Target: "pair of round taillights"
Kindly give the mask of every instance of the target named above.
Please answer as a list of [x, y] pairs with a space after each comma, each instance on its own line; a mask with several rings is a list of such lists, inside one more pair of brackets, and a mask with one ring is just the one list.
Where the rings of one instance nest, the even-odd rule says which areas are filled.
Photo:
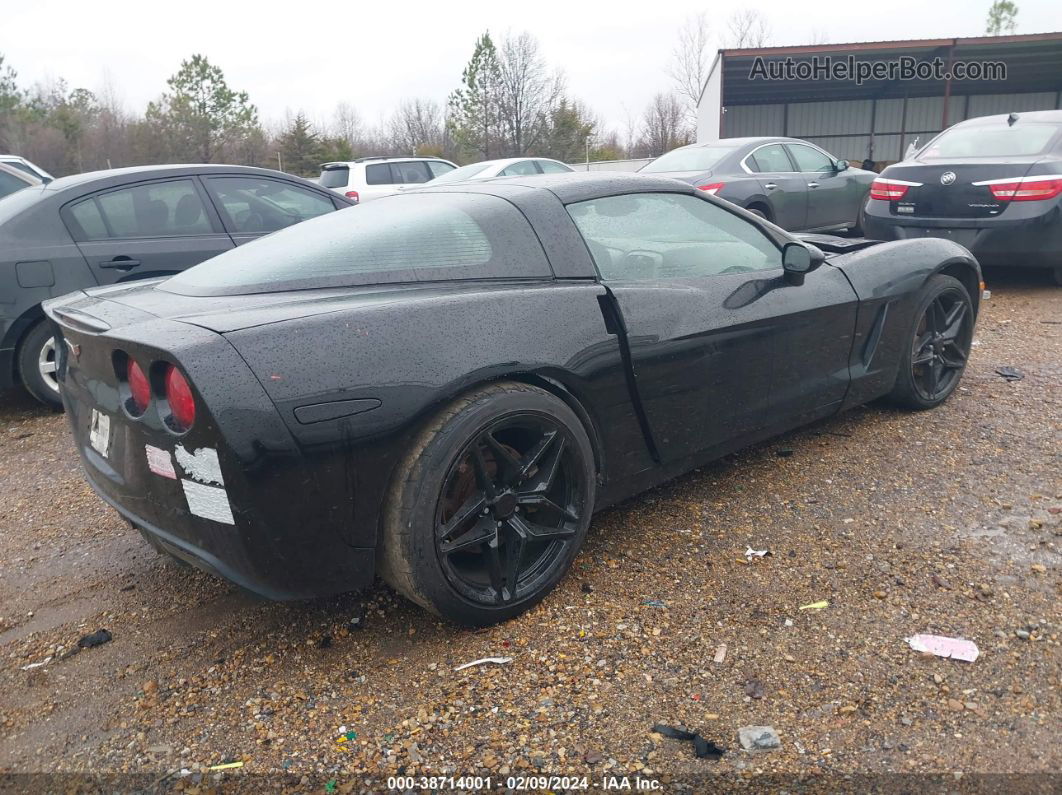
[[154, 397], [158, 397], [162, 403], [160, 407], [160, 414], [169, 428], [178, 433], [182, 433], [190, 429], [195, 422], [196, 410], [195, 400], [189, 383], [183, 373], [173, 364], [164, 362], [155, 362], [151, 369], [157, 372], [156, 382], [158, 389], [153, 389], [151, 379], [141, 366], [131, 357], [127, 355], [125, 373], [129, 394], [125, 407], [131, 415], [138, 418], [146, 412]]

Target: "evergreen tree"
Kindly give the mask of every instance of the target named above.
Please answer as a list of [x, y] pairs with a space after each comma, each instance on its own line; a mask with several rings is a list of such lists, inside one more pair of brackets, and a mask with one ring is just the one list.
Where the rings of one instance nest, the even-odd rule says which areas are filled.
[[322, 159], [322, 142], [303, 113], [299, 112], [291, 122], [288, 128], [280, 137], [277, 142], [285, 171], [302, 176], [317, 175]]
[[462, 73], [462, 86], [451, 94], [448, 101], [449, 113], [447, 124], [451, 137], [462, 152], [470, 156], [488, 159], [502, 156], [500, 127], [501, 71], [497, 51], [489, 33], [485, 32], [477, 41], [471, 58]]

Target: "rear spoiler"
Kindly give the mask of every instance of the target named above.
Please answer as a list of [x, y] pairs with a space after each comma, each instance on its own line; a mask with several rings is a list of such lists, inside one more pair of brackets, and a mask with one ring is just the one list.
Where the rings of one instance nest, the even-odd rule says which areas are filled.
[[799, 240], [812, 244], [826, 253], [841, 254], [850, 253], [876, 245], [884, 241], [861, 238], [843, 238], [831, 235], [808, 233], [793, 235]]

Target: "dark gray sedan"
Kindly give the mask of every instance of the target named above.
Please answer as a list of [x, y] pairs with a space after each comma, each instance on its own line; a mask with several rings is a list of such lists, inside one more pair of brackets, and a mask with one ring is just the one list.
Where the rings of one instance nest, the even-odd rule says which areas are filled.
[[350, 200], [299, 178], [266, 169], [218, 165], [180, 165], [116, 169], [64, 177], [38, 187], [27, 187], [0, 200], [0, 390], [21, 382], [36, 399], [58, 408], [61, 404], [56, 377], [57, 358], [51, 329], [45, 324], [41, 301], [85, 288], [130, 280], [172, 275], [241, 244], [298, 222], [352, 205]]
[[875, 173], [850, 167], [846, 160], [836, 158], [808, 141], [783, 137], [749, 137], [726, 139], [683, 147], [668, 152], [642, 168], [641, 172], [677, 178], [711, 194], [732, 202], [790, 231], [838, 231], [846, 228], [860, 232], [862, 213]]

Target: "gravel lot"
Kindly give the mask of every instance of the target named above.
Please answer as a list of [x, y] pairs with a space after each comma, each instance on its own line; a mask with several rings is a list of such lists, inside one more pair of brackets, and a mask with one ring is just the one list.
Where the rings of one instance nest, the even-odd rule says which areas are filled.
[[[596, 518], [585, 548], [565, 582], [540, 607], [505, 625], [474, 633], [440, 623], [380, 585], [366, 593], [301, 604], [266, 604], [212, 577], [161, 559], [84, 485], [63, 417], [45, 413], [19, 392], [0, 395], [0, 772], [137, 773], [165, 788], [192, 789], [222, 776], [230, 786], [308, 791], [384, 791], [388, 775], [493, 775], [496, 790], [508, 775], [584, 775], [593, 789], [608, 775], [639, 775], [670, 792], [749, 783], [752, 792], [802, 775], [810, 788], [867, 790], [844, 776], [929, 773], [951, 789], [1057, 791], [1062, 786], [1059, 550], [1062, 543], [1062, 292], [1038, 276], [989, 275], [994, 296], [984, 306], [962, 390], [937, 411], [913, 414], [877, 406], [862, 408], [704, 468]], [[974, 664], [922, 656], [903, 640], [916, 632], [964, 637], [976, 641], [982, 654]], [[692, 744], [650, 732], [654, 723], [691, 727], [729, 750], [719, 761], [695, 758]], [[773, 725], [781, 740], [780, 750], [756, 754], [740, 750], [739, 727]], [[70, 656], [81, 636], [104, 627], [113, 641]], [[930, 780], [885, 776], [875, 783], [931, 790]], [[513, 662], [454, 671], [457, 664], [496, 654]], [[1025, 379], [1009, 383], [993, 371], [1004, 364], [1020, 368]], [[7, 788], [40, 789], [41, 780], [13, 777]], [[206, 767], [235, 760], [243, 768], [201, 775]], [[748, 561], [747, 546], [772, 554]], [[825, 610], [798, 609], [823, 599]]]

